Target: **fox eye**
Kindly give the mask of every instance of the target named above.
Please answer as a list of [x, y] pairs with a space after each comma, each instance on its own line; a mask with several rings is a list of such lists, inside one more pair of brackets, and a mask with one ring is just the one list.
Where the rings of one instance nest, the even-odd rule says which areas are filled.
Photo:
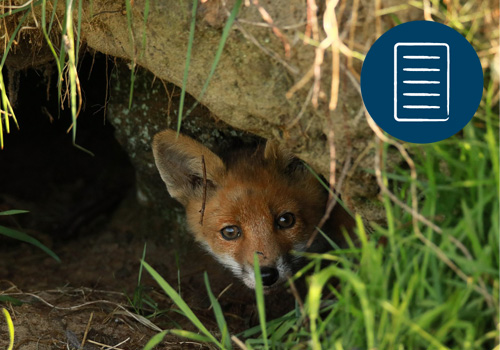
[[278, 228], [283, 229], [289, 228], [293, 226], [295, 223], [295, 218], [294, 214], [287, 212], [289, 213], [285, 213], [278, 217], [276, 223], [278, 227]]
[[226, 226], [220, 231], [223, 238], [228, 241], [237, 239], [238, 238], [241, 236], [241, 229], [237, 226]]

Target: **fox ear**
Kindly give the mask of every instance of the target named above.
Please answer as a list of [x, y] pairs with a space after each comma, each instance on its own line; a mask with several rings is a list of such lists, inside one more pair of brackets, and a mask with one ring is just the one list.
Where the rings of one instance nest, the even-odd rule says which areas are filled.
[[301, 173], [304, 169], [305, 170], [302, 162], [299, 158], [295, 157], [291, 151], [284, 147], [280, 145], [275, 141], [269, 140], [266, 144], [264, 151], [264, 157], [267, 161], [275, 164], [277, 168], [288, 174], [292, 174], [300, 170]]
[[293, 154], [287, 149], [283, 147], [273, 140], [267, 140], [264, 151], [264, 158], [268, 161], [276, 164], [280, 168], [285, 169], [295, 158]]
[[185, 206], [191, 199], [201, 199], [203, 194], [204, 178], [204, 167], [206, 172], [207, 190], [212, 190], [219, 184], [223, 177], [225, 172], [225, 167], [221, 159], [206, 147], [194, 140], [186, 136], [176, 134], [175, 130], [165, 130], [155, 135], [152, 146], [155, 162], [161, 176], [171, 196], [176, 199]]

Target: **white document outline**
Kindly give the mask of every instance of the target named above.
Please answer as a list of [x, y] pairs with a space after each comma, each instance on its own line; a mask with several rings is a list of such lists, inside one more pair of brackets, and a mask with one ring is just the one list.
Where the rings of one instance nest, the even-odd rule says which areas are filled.
[[[394, 117], [396, 121], [401, 122], [443, 122], [449, 120], [449, 109], [450, 87], [450, 51], [448, 43], [419, 43], [396, 43], [394, 46]], [[400, 46], [445, 46], [447, 50], [447, 111], [447, 119], [439, 119], [417, 118], [398, 118], [397, 115], [397, 48]], [[422, 57], [426, 57], [426, 59], [434, 59], [434, 56], [420, 56]]]

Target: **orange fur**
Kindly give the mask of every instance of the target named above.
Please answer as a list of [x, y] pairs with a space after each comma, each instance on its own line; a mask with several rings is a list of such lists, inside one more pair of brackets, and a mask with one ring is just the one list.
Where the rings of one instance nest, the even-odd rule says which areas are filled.
[[[298, 260], [289, 254], [291, 250], [305, 250], [307, 243], [324, 212], [327, 200], [327, 193], [311, 173], [290, 153], [271, 141], [264, 147], [234, 152], [226, 162], [202, 145], [186, 136], [180, 135], [177, 139], [174, 131], [167, 130], [155, 135], [153, 148], [156, 164], [170, 194], [185, 206], [189, 230], [194, 234], [196, 240], [224, 265], [229, 268], [250, 287], [254, 287], [253, 266], [254, 253], [258, 253], [266, 287], [270, 288], [283, 282], [297, 269]], [[341, 226], [352, 229], [353, 221], [338, 204], [326, 226], [332, 239], [340, 244], [343, 240]], [[238, 227], [242, 235], [232, 240], [226, 240], [220, 232], [226, 227]], [[203, 221], [200, 220], [204, 187], [202, 155], [206, 166], [206, 197]], [[289, 213], [295, 218], [292, 226], [283, 228], [278, 222], [284, 215], [290, 218]], [[327, 249], [325, 242], [318, 238], [311, 249], [317, 251]]]

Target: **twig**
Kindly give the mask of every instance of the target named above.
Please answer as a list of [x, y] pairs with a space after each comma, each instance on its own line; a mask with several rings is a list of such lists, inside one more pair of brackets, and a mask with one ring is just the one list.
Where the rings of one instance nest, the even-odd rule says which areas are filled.
[[330, 186], [329, 197], [327, 207], [324, 214], [307, 243], [307, 247], [310, 247], [319, 232], [323, 226], [329, 218], [339, 199], [333, 186], [336, 185], [337, 192], [341, 192], [342, 185], [344, 180], [349, 172], [351, 160], [351, 155], [352, 147], [348, 147], [349, 151], [345, 160], [344, 164], [338, 183], [335, 185], [336, 159], [334, 140], [333, 127], [331, 118], [329, 118], [329, 131], [327, 135], [328, 140], [330, 147]]
[[291, 129], [297, 124], [304, 114], [308, 105], [311, 100], [313, 91], [313, 87], [311, 86], [304, 102], [297, 116], [286, 126], [286, 130], [290, 130]]
[[290, 289], [293, 295], [299, 306], [300, 312], [303, 316], [305, 313], [304, 304], [299, 294], [294, 282], [292, 278], [288, 278], [288, 281], [290, 285]]
[[285, 57], [290, 58], [291, 54], [290, 53], [291, 49], [290, 45], [288, 41], [279, 28], [275, 26], [272, 18], [266, 10], [260, 5], [258, 0], [252, 0], [253, 5], [256, 6], [260, 14], [264, 21], [268, 23], [271, 27], [273, 32], [282, 42], [285, 52]]
[[299, 69], [296, 67], [291, 65], [283, 59], [275, 52], [268, 49], [259, 43], [257, 39], [252, 35], [246, 31], [240, 23], [236, 19], [234, 24], [239, 31], [249, 40], [267, 55], [275, 59], [289, 71], [295, 75], [299, 74]]
[[[257, 22], [246, 20], [242, 18], [238, 18], [237, 20], [238, 22], [258, 27], [271, 28], [274, 26], [267, 23], [261, 22]], [[301, 22], [299, 23], [288, 25], [283, 25], [279, 27], [284, 30], [289, 30], [296, 29], [302, 27], [307, 23], [305, 22]]]
[[203, 154], [201, 157], [203, 176], [203, 189], [202, 206], [200, 211], [201, 215], [200, 220], [200, 225], [203, 226], [203, 221], [205, 209], [207, 192], [207, 183], [206, 166], [204, 156]]
[[[222, 296], [224, 294], [233, 286], [233, 283], [231, 283], [225, 287], [218, 295], [216, 299], [219, 300]], [[209, 312], [213, 307], [213, 304], [212, 303], [208, 309]]]
[[314, 66], [312, 66], [304, 76], [287, 91], [285, 95], [287, 99], [291, 99], [295, 92], [299, 90], [313, 78], [314, 74]]

